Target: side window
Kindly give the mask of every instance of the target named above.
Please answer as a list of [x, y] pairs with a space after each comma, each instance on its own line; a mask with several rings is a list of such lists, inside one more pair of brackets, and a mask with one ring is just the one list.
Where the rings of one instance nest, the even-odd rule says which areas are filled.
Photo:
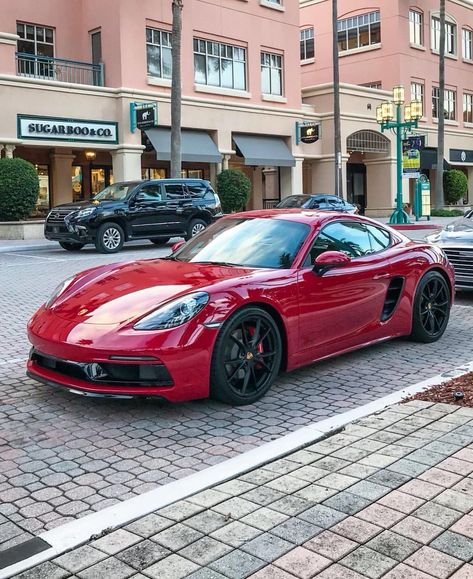
[[189, 184], [188, 182], [187, 187], [187, 188], [189, 195], [193, 198], [203, 198], [205, 195], [207, 189], [205, 185], [202, 183], [193, 183]]
[[160, 201], [162, 196], [161, 197], [160, 185], [146, 185], [140, 189], [138, 194], [140, 198], [145, 201]]
[[390, 235], [388, 231], [377, 227], [372, 225], [366, 225], [370, 240], [373, 253], [381, 251], [389, 247], [391, 243], [391, 239]]
[[328, 197], [327, 199], [329, 207], [335, 209], [341, 209], [343, 206], [343, 201], [339, 199], [336, 197]]
[[183, 184], [179, 184], [164, 184], [166, 195], [167, 200], [176, 200], [183, 199], [186, 195]]
[[334, 222], [326, 226], [318, 235], [304, 263], [304, 266], [309, 266], [313, 264], [315, 259], [322, 253], [326, 251], [340, 251], [345, 253], [352, 258], [362, 257], [373, 252], [369, 236], [365, 226], [360, 223]]
[[310, 208], [322, 208], [324, 207], [326, 202], [326, 198], [323, 196], [317, 196], [311, 200], [311, 203]]

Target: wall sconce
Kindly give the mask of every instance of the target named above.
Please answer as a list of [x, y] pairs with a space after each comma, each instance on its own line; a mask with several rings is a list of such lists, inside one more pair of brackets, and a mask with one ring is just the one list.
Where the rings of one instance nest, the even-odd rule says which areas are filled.
[[96, 152], [94, 151], [85, 151], [85, 156], [86, 160], [90, 163], [96, 159]]

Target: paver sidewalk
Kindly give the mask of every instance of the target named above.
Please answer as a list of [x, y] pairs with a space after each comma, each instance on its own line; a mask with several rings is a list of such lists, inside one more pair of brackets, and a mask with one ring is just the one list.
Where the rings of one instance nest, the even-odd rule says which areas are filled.
[[415, 401], [398, 405], [347, 426], [344, 431], [230, 481], [199, 493], [138, 520], [107, 535], [19, 575], [21, 579], [103, 578], [200, 579], [303, 579], [315, 577], [322, 579], [422, 579], [435, 578], [473, 579], [473, 409]]

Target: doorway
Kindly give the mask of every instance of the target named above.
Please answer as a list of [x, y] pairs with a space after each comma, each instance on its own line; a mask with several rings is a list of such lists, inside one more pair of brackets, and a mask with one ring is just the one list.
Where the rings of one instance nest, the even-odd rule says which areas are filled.
[[364, 214], [366, 206], [366, 166], [361, 163], [347, 163], [347, 200], [351, 203], [357, 204], [360, 209], [360, 213]]
[[106, 187], [113, 183], [113, 172], [111, 167], [107, 166], [95, 166], [90, 169], [91, 197], [93, 197]]

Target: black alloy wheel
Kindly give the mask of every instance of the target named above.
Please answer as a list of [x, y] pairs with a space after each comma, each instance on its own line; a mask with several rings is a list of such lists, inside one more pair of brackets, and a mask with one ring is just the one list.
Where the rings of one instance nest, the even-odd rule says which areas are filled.
[[104, 253], [114, 253], [119, 251], [122, 249], [125, 239], [123, 229], [117, 224], [112, 222], [108, 222], [101, 225], [98, 230], [95, 244], [97, 251]]
[[156, 245], [160, 245], [165, 244], [172, 238], [168, 237], [163, 237], [161, 238], [157, 237], [155, 238], [150, 238], [149, 241], [154, 244]]
[[212, 358], [210, 381], [211, 396], [232, 405], [243, 405], [250, 404], [260, 399], [268, 391], [279, 372], [282, 356], [282, 342], [279, 330], [273, 318], [263, 309], [256, 307], [249, 307], [238, 311], [224, 324], [217, 339]]
[[447, 326], [449, 318], [451, 305], [451, 292], [448, 284], [444, 277], [437, 271], [430, 271], [423, 276], [418, 285], [415, 296], [413, 307], [413, 325], [411, 334], [411, 338], [416, 341], [427, 343], [433, 342], [439, 339], [443, 334]]
[[81, 243], [69, 242], [59, 242], [60, 246], [64, 249], [68, 251], [77, 251], [81, 250], [84, 246], [85, 245]]

